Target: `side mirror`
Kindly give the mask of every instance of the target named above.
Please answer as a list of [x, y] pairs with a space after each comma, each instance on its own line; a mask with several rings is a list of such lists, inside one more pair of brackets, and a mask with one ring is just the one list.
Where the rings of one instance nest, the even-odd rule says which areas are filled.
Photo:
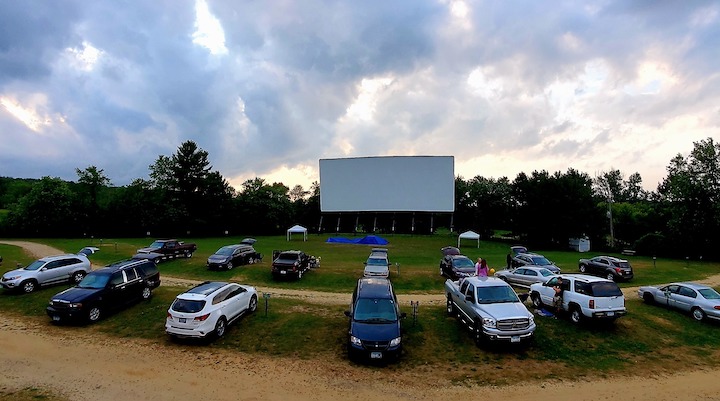
[[345, 310], [347, 311], [344, 311], [345, 316], [347, 317], [351, 317], [350, 311], [349, 310]]
[[39, 270], [41, 271], [46, 271], [47, 269], [48, 268], [44, 267]]

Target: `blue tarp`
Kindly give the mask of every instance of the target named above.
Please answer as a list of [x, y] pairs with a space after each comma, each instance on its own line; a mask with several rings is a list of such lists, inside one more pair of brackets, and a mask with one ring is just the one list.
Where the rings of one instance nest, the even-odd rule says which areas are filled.
[[342, 237], [331, 237], [325, 242], [332, 243], [360, 244], [367, 245], [385, 245], [390, 242], [381, 237], [373, 235], [369, 235], [362, 238], [356, 239], [350, 239]]

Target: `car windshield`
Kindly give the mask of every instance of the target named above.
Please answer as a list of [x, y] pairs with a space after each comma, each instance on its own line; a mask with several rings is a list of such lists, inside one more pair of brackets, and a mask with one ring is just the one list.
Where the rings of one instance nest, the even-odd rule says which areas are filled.
[[388, 263], [387, 259], [379, 258], [369, 258], [367, 261], [367, 265], [370, 266], [386, 266], [389, 264]]
[[510, 286], [504, 285], [502, 286], [478, 287], [477, 290], [477, 302], [480, 304], [500, 303], [511, 302], [520, 302], [516, 294]]
[[108, 273], [90, 273], [84, 277], [82, 281], [77, 286], [81, 288], [98, 289], [105, 288], [109, 280], [111, 275]]
[[542, 256], [535, 256], [531, 258], [534, 264], [538, 266], [543, 266], [549, 265], [553, 264], [546, 258]]
[[546, 277], [554, 275], [554, 273], [549, 270], [545, 269], [540, 269], [538, 270], [542, 276]]
[[457, 268], [474, 268], [474, 264], [469, 258], [465, 257], [461, 257], [459, 258], [454, 258], [453, 261], [453, 266]]
[[148, 248], [162, 248], [164, 243], [162, 242], [156, 241], [152, 243]]
[[25, 270], [34, 271], [40, 269], [45, 263], [46, 262], [39, 261], [35, 261], [23, 269]]
[[393, 322], [397, 320], [397, 317], [395, 304], [392, 299], [375, 299], [361, 298], [356, 301], [354, 312], [354, 320], [361, 322], [370, 323], [377, 322], [381, 323], [386, 322]]
[[215, 254], [217, 255], [228, 256], [232, 255], [235, 248], [230, 246], [225, 246], [217, 250]]
[[713, 289], [709, 288], [707, 289], [699, 289], [698, 292], [706, 299], [720, 299], [720, 294]]
[[201, 300], [189, 300], [178, 298], [172, 303], [171, 309], [177, 312], [186, 313], [195, 313], [201, 311], [204, 307], [207, 301]]
[[593, 296], [603, 297], [607, 297], [622, 296], [622, 292], [618, 286], [613, 282], [595, 282], [591, 284], [592, 292]]

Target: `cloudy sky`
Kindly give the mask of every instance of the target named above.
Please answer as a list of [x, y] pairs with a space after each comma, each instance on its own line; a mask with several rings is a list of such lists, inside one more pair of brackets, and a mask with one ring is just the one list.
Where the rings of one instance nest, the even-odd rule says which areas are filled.
[[148, 178], [148, 167], [161, 155], [171, 155], [184, 140], [193, 140], [208, 153], [213, 166], [237, 189], [244, 180], [258, 177], [292, 186], [318, 180], [319, 158], [398, 155], [454, 155], [456, 175], [515, 178], [519, 172], [580, 170], [591, 175], [618, 168], [627, 176], [638, 171], [646, 188], [656, 190], [673, 155], [689, 153], [695, 140], [720, 137], [720, 3], [713, 1], [504, 1], [422, 0], [373, 1], [267, 0], [174, 0], [22, 1], [0, 0], [0, 176], [35, 178], [50, 176], [76, 181], [75, 169], [93, 165], [103, 169], [114, 185], [126, 185], [136, 178]]

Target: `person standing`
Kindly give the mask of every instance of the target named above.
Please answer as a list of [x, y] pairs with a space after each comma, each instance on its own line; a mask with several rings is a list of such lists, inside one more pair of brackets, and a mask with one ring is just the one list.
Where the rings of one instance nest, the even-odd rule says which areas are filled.
[[481, 277], [487, 277], [489, 272], [489, 268], [488, 268], [486, 260], [481, 258], [478, 258], [478, 260], [475, 266], [476, 270], [476, 276]]

